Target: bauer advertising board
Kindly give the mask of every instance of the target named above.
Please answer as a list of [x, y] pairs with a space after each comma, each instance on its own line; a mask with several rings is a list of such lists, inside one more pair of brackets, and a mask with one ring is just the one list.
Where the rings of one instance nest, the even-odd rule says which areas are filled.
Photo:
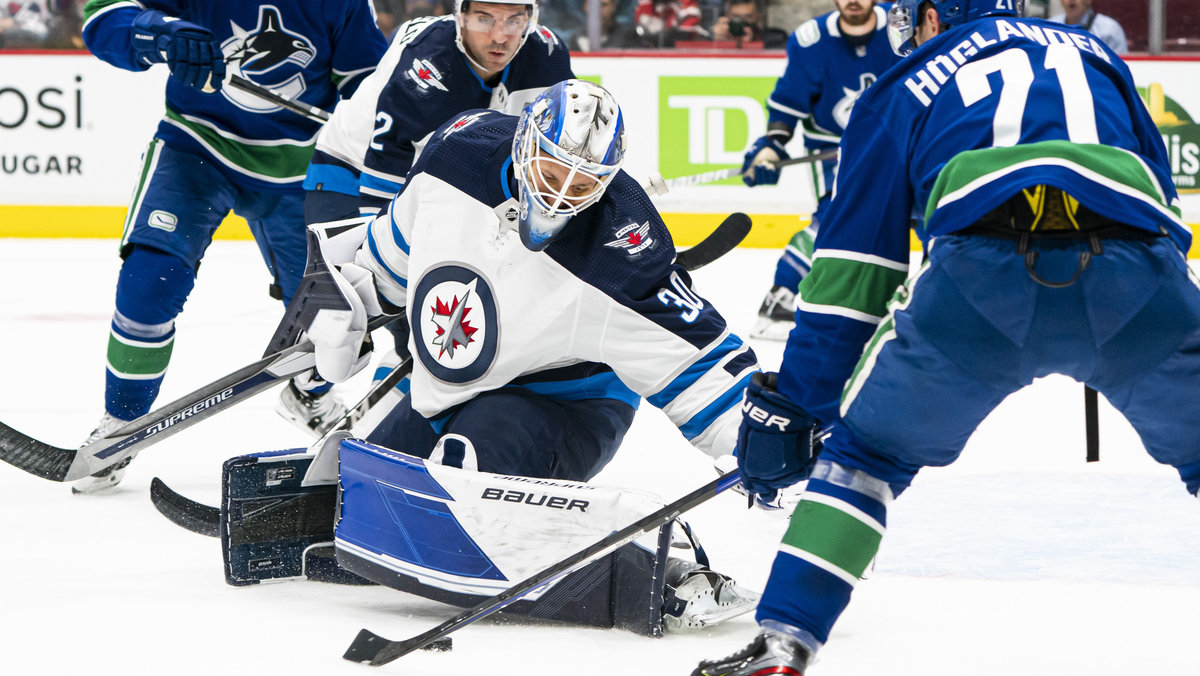
[[[0, 236], [117, 236], [143, 151], [163, 113], [162, 93], [167, 73], [163, 66], [140, 74], [122, 71], [86, 54], [0, 54]], [[782, 53], [729, 56], [686, 56], [665, 52], [660, 56], [574, 56], [574, 71], [611, 89], [624, 108], [629, 136], [628, 172], [643, 181], [656, 171], [669, 179], [739, 165], [743, 149], [766, 130], [765, 100], [786, 65]], [[780, 185], [745, 188], [736, 178], [710, 185], [679, 188], [655, 200], [681, 245], [692, 243], [733, 210], [753, 215], [756, 224], [748, 245], [780, 247], [807, 218], [815, 204], [811, 168], [800, 166], [784, 171]], [[1176, 184], [1181, 193], [1185, 222], [1200, 224], [1200, 90], [1193, 85], [1200, 76], [1200, 59], [1131, 58], [1129, 65], [1167, 147]], [[788, 147], [794, 154], [804, 152], [798, 138]]]

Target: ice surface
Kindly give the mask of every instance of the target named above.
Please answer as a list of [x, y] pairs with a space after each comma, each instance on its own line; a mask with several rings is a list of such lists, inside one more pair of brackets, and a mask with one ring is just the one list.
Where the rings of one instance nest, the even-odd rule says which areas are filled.
[[[1149, 460], [1128, 424], [1101, 402], [1101, 463], [1085, 466], [1081, 386], [1051, 377], [1012, 397], [986, 421], [955, 466], [925, 472], [891, 510], [890, 529], [874, 571], [861, 586], [812, 673], [849, 676], [918, 675], [1176, 676], [1200, 673], [1192, 646], [1200, 628], [1200, 502], [1186, 494], [1172, 471]], [[218, 542], [183, 530], [158, 515], [148, 499], [149, 481], [157, 475], [183, 494], [215, 505], [221, 461], [230, 455], [306, 445], [306, 437], [273, 413], [274, 390], [152, 447], [135, 461], [117, 493], [106, 496], [71, 496], [69, 488], [0, 465], [0, 674], [368, 674], [372, 668], [343, 661], [340, 656], [362, 626], [395, 640], [424, 631], [455, 614], [455, 609], [383, 588], [350, 588], [299, 581], [233, 589], [223, 583]], [[86, 436], [101, 414], [105, 345], [118, 261], [112, 241], [0, 240], [0, 322], [5, 380], [0, 392], [0, 420], [47, 442], [72, 447]], [[452, 653], [416, 653], [382, 668], [379, 673], [448, 676], [688, 674], [698, 660], [739, 649], [754, 633], [753, 620], [744, 617], [703, 633], [650, 640], [619, 631], [485, 620], [457, 632]], [[269, 280], [253, 243], [217, 241], [210, 250], [179, 326], [175, 356], [159, 402], [168, 401], [258, 358], [281, 311], [265, 294]], [[658, 411], [644, 405], [621, 453], [596, 481], [645, 489], [673, 499], [713, 478], [710, 463], [686, 443]], [[785, 524], [729, 495], [716, 498], [690, 515], [717, 568], [760, 589]], [[768, 285], [775, 252], [738, 251], [695, 274], [700, 291], [744, 334]], [[756, 343], [763, 364], [776, 367], [783, 346]], [[361, 378], [338, 388], [353, 399], [367, 387]]]

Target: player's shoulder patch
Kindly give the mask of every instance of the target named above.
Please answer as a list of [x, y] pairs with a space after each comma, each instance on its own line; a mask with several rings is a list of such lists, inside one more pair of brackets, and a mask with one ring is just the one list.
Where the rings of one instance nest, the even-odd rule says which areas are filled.
[[410, 44], [418, 40], [419, 36], [428, 33], [428, 29], [434, 26], [452, 19], [452, 16], [426, 16], [412, 19], [402, 24], [396, 33], [393, 44], [404, 45]]
[[794, 33], [798, 43], [802, 47], [809, 47], [815, 44], [820, 40], [821, 34], [819, 24], [816, 19], [810, 19], [798, 27]]
[[552, 30], [544, 26], [539, 24], [531, 34], [530, 37], [533, 41], [540, 42], [545, 48], [548, 55], [553, 53], [555, 49], [561, 47], [562, 43]]

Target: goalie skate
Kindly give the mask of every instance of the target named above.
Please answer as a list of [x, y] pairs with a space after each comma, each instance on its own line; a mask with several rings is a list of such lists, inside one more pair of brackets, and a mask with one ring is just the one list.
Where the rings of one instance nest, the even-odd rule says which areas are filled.
[[315, 393], [299, 389], [292, 379], [281, 392], [275, 408], [276, 412], [285, 419], [319, 438], [346, 415], [348, 408], [330, 391]]
[[[130, 463], [134, 456], [130, 455], [113, 466], [104, 469], [90, 476], [84, 477], [72, 483], [72, 494], [90, 494], [108, 490], [116, 486], [123, 478]], [[129, 422], [117, 418], [106, 412], [102, 417], [97, 426], [79, 448], [84, 448], [111, 435]]]
[[795, 294], [789, 289], [780, 285], [774, 285], [765, 297], [759, 309], [757, 322], [749, 335], [753, 338], [781, 341], [785, 341], [795, 324]]
[[730, 578], [698, 564], [674, 558], [668, 562], [666, 578], [668, 586], [664, 596], [663, 626], [666, 630], [674, 632], [696, 630], [722, 622], [753, 610], [760, 598], [759, 594], [738, 585]]
[[772, 631], [762, 631], [749, 646], [725, 658], [701, 662], [690, 676], [803, 676], [805, 670], [809, 661], [810, 655], [806, 648], [793, 638], [783, 633]]

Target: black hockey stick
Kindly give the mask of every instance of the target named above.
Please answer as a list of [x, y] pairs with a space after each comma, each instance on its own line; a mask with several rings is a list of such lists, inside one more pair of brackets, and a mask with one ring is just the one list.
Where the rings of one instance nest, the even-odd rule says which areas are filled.
[[1098, 392], [1092, 388], [1085, 385], [1084, 395], [1085, 409], [1086, 462], [1099, 462], [1099, 434], [1098, 411]]
[[235, 74], [229, 73], [226, 80], [227, 84], [277, 105], [292, 112], [322, 124], [328, 121], [330, 114], [322, 109], [281, 95], [268, 88]]
[[739, 245], [749, 233], [752, 226], [751, 220], [745, 213], [735, 212], [726, 218], [717, 228], [698, 244], [677, 254], [676, 262], [689, 272], [705, 266], [724, 255]]
[[735, 470], [716, 479], [671, 503], [518, 583], [497, 595], [490, 598], [423, 633], [403, 641], [390, 641], [365, 629], [361, 630], [344, 655], [345, 660], [367, 662], [374, 667], [386, 664], [410, 652], [426, 647], [449, 649], [449, 640], [447, 635], [506, 606], [540, 587], [580, 568], [588, 563], [645, 533], [651, 531], [740, 482], [740, 474]]
[[[219, 537], [219, 508], [206, 505], [186, 497], [173, 490], [156, 476], [152, 480], [150, 493], [152, 502], [157, 510], [170, 521], [192, 532], [205, 536]], [[331, 433], [350, 428], [385, 397], [400, 381], [411, 373], [412, 361], [411, 357], [399, 364], [383, 379], [371, 387], [367, 394], [338, 421], [313, 447], [320, 448]]]
[[[224, 377], [126, 424], [112, 435], [82, 449], [61, 448], [39, 441], [0, 422], [0, 460], [39, 477], [58, 482], [72, 481], [89, 475], [111, 466], [151, 445], [254, 395], [284, 380], [314, 368], [315, 361], [312, 342], [306, 341], [267, 356]], [[392, 319], [387, 316], [379, 316], [370, 322], [368, 328], [378, 328]]]

